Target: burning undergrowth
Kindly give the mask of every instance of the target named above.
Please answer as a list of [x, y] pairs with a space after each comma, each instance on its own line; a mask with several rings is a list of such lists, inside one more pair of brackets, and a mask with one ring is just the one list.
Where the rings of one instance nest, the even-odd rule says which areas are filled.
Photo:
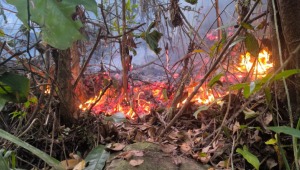
[[[89, 90], [90, 96], [95, 96], [79, 105], [79, 108], [83, 111], [90, 111], [96, 115], [100, 114], [111, 115], [115, 113], [121, 112], [125, 114], [128, 119], [135, 119], [149, 114], [154, 110], [158, 108], [170, 108], [180, 85], [180, 73], [174, 73], [171, 78], [163, 80], [156, 78], [152, 80], [146, 80], [149, 75], [134, 74], [132, 73], [130, 77], [129, 87], [127, 93], [131, 96], [127, 99], [121, 89], [121, 75], [117, 73], [100, 72], [102, 73], [88, 76], [85, 79], [85, 83]], [[247, 81], [252, 81], [264, 77], [269, 72], [273, 65], [270, 61], [270, 55], [267, 50], [263, 50], [259, 53], [258, 60], [251, 56], [248, 52], [244, 55], [239, 55], [229, 62], [221, 65], [222, 67], [217, 71], [221, 73], [216, 76], [211, 78], [210, 82], [205, 83], [198, 91], [191, 101], [195, 105], [200, 106], [215, 103], [221, 104], [220, 99], [229, 94], [228, 87], [231, 85]], [[190, 78], [184, 82], [184, 88], [180, 96], [176, 98], [176, 108], [180, 107], [185, 103], [187, 98], [194, 90], [198, 83], [202, 77], [200, 73], [194, 77]], [[105, 86], [109, 86], [107, 89], [103, 90]]]

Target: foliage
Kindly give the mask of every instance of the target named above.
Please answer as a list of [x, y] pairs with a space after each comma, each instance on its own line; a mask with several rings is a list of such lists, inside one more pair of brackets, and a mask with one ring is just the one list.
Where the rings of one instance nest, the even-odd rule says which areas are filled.
[[189, 3], [193, 5], [197, 4], [198, 0], [184, 0], [188, 3]]
[[82, 23], [79, 21], [75, 21], [71, 18], [74, 13], [77, 5], [83, 5], [87, 10], [97, 13], [97, 3], [93, 0], [87, 0], [83, 1], [79, 0], [66, 0], [62, 1], [50, 0], [45, 1], [43, 0], [32, 0], [29, 4], [29, 9], [27, 6], [27, 1], [20, 1], [8, 0], [7, 2], [14, 5], [18, 11], [17, 15], [22, 22], [28, 27], [28, 14], [30, 13], [31, 19], [34, 23], [35, 22], [41, 26], [42, 34], [42, 39], [49, 44], [54, 47], [60, 49], [66, 49], [71, 46], [74, 41], [84, 38], [79, 30], [82, 26]]
[[275, 127], [276, 126], [272, 127], [267, 127], [267, 129], [271, 130], [277, 133], [282, 133], [290, 135], [295, 137], [300, 138], [300, 130], [293, 128], [285, 126], [279, 126]]
[[220, 82], [220, 78], [225, 74], [221, 73], [219, 74], [218, 74], [209, 81], [208, 85], [209, 87], [213, 87], [214, 84]]
[[17, 168], [16, 167], [16, 154], [15, 156], [14, 152], [10, 151], [6, 151], [3, 149], [1, 149], [0, 152], [0, 169], [7, 170], [11, 169], [9, 167], [9, 163], [11, 163], [12, 170], [13, 169]]
[[63, 170], [63, 167], [60, 165], [59, 161], [50, 156], [44, 152], [38, 149], [27, 143], [16, 137], [1, 129], [0, 130], [0, 137], [9, 141], [17, 145], [22, 147], [37, 156], [44, 161], [49, 165], [53, 167], [58, 170]]
[[[275, 81], [287, 78], [295, 74], [299, 74], [300, 73], [300, 69], [293, 69], [291, 70], [287, 70], [279, 73], [274, 76], [273, 77], [273, 73], [268, 74], [268, 75], [263, 78], [259, 80], [253, 81], [249, 83], [241, 83], [233, 85], [229, 88], [232, 90], [236, 90], [243, 89], [243, 96], [247, 98], [254, 93], [262, 89], [263, 86], [267, 83], [271, 83]], [[270, 94], [268, 94], [268, 91], [264, 91], [266, 92], [269, 99], [267, 100], [270, 100]]]
[[257, 58], [259, 53], [259, 45], [257, 40], [253, 34], [247, 32], [246, 34], [246, 38], [244, 39], [245, 45], [247, 49], [250, 54]]
[[247, 161], [249, 163], [256, 169], [258, 170], [260, 165], [260, 163], [257, 157], [251, 153], [245, 145], [244, 144], [243, 149], [239, 148], [237, 148], [236, 152], [242, 155]]
[[89, 164], [88, 165], [85, 169], [86, 170], [102, 170], [105, 165], [106, 160], [109, 158], [110, 153], [106, 151], [104, 146], [100, 145], [99, 146], [95, 148], [89, 153], [85, 159], [85, 162]]
[[163, 34], [157, 31], [158, 30], [153, 30], [151, 33], [151, 30], [155, 27], [156, 23], [157, 22], [152, 22], [149, 26], [147, 30], [141, 34], [141, 37], [146, 41], [150, 48], [152, 50], [157, 54], [159, 54], [161, 50], [162, 49], [158, 47], [158, 43]]
[[26, 78], [26, 77], [13, 73], [7, 72], [1, 75], [0, 76], [0, 99], [1, 97], [0, 107], [2, 108], [5, 103], [5, 101], [10, 101], [18, 103], [19, 102], [23, 102], [27, 101], [27, 97], [29, 93], [29, 79]]

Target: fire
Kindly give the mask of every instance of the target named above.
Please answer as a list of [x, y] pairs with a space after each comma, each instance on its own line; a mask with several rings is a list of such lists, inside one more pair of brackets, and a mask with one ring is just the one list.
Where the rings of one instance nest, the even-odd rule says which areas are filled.
[[259, 54], [258, 56], [258, 60], [254, 63], [253, 58], [248, 51], [245, 55], [241, 55], [240, 57], [241, 61], [240, 65], [242, 66], [238, 69], [241, 71], [245, 71], [249, 72], [254, 64], [254, 74], [258, 75], [260, 77], [264, 77], [267, 73], [273, 66], [273, 63], [270, 62], [270, 55], [266, 50], [262, 50]]
[[[98, 94], [79, 106], [79, 110], [85, 111], [89, 109], [93, 106], [92, 111], [96, 114], [102, 113], [106, 114], [111, 115], [115, 113], [120, 112], [124, 113], [128, 119], [134, 119], [139, 116], [150, 114], [152, 109], [159, 107], [170, 107], [175, 94], [169, 94], [169, 89], [176, 89], [175, 87], [171, 87], [167, 86], [167, 83], [161, 82], [155, 82], [151, 84], [145, 84], [136, 82], [138, 83], [129, 85], [128, 93], [130, 94], [130, 99], [124, 99], [121, 93], [117, 88], [113, 89], [108, 89], [105, 93], [101, 90]], [[259, 54], [256, 61], [248, 52], [244, 55], [240, 55], [240, 60], [236, 66], [239, 71], [235, 70], [233, 73], [239, 78], [245, 77], [245, 74], [249, 72], [254, 64], [253, 73], [258, 77], [262, 77], [266, 75], [269, 70], [273, 67], [273, 63], [270, 62], [270, 55], [266, 50], [262, 50]], [[198, 91], [197, 93], [191, 101], [192, 102], [197, 105], [206, 105], [210, 104], [214, 102], [218, 102], [217, 98], [218, 99], [228, 94], [228, 92], [218, 89], [212, 90], [211, 88], [207, 88], [204, 84]], [[191, 83], [185, 87], [181, 98], [179, 103], [177, 104], [177, 108], [183, 106], [186, 102], [188, 97], [194, 90], [198, 83], [199, 79], [191, 79]], [[98, 98], [102, 95], [101, 99]], [[172, 92], [176, 93], [176, 90]], [[231, 80], [227, 80], [231, 82]]]

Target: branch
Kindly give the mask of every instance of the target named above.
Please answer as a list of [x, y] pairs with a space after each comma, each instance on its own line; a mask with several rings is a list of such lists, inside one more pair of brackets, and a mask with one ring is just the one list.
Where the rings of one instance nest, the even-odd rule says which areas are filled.
[[[190, 103], [190, 102], [197, 93], [200, 88], [209, 76], [216, 68], [216, 67], [222, 59], [223, 57], [230, 45], [241, 31], [243, 27], [240, 25], [238, 29], [235, 34], [231, 37], [220, 54], [216, 59], [212, 66], [204, 76], [203, 78], [200, 82], [194, 89], [194, 90], [187, 99], [186, 102], [175, 116], [170, 122], [166, 128], [160, 133], [160, 137], [164, 135], [168, 130], [176, 121], [184, 112], [187, 108]], [[256, 2], [246, 16], [243, 21], [244, 22], [246, 22], [247, 21], [257, 5], [260, 1], [256, 1]]]

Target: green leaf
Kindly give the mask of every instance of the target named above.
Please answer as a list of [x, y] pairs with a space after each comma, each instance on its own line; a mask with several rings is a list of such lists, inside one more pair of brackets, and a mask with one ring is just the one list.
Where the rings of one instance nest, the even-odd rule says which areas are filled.
[[4, 73], [5, 74], [0, 75], [0, 98], [1, 98], [8, 101], [19, 102], [23, 102], [27, 101], [27, 97], [29, 93], [29, 79], [26, 78], [26, 77], [16, 74], [8, 72]]
[[269, 87], [265, 87], [264, 91], [266, 98], [267, 103], [270, 104], [271, 100], [272, 100], [271, 91]]
[[0, 29], [0, 37], [4, 37], [5, 35], [4, 31], [2, 30], [4, 29]]
[[99, 146], [95, 148], [89, 153], [85, 159], [85, 160], [88, 164], [88, 166], [84, 169], [87, 170], [102, 170], [105, 165], [106, 160], [109, 158], [110, 153], [105, 150], [105, 146], [99, 145]]
[[254, 28], [251, 24], [243, 22], [242, 21], [241, 26], [245, 28], [245, 29], [254, 30]]
[[196, 119], [198, 118], [198, 114], [202, 111], [204, 111], [208, 109], [210, 107], [203, 105], [205, 106], [200, 106], [198, 109], [193, 115]]
[[1, 129], [0, 130], [0, 137], [9, 141], [19, 146], [20, 146], [29, 151], [33, 154], [37, 156], [49, 165], [56, 169], [57, 170], [63, 170], [65, 169], [61, 166], [59, 161], [50, 156], [44, 152], [38, 149], [27, 143], [16, 137]]
[[239, 83], [234, 85], [233, 85], [228, 88], [231, 90], [239, 90], [246, 87], [247, 86], [249, 85], [246, 83]]
[[197, 4], [198, 0], [184, 0], [188, 3], [189, 3], [193, 5]]
[[265, 142], [265, 144], [270, 145], [275, 145], [277, 142], [277, 140], [273, 138], [269, 139], [269, 140]]
[[237, 148], [236, 152], [242, 155], [247, 161], [249, 163], [256, 169], [258, 170], [260, 165], [260, 163], [257, 157], [250, 152], [249, 152], [247, 147], [244, 144], [243, 149], [243, 150], [239, 148]]
[[1, 112], [4, 107], [7, 101], [8, 100], [6, 100], [2, 98], [0, 98], [0, 110]]
[[257, 40], [253, 34], [247, 32], [246, 35], [245, 41], [245, 45], [247, 49], [248, 52], [253, 56], [257, 58], [259, 53], [259, 45]]
[[284, 79], [289, 77], [290, 76], [295, 74], [299, 74], [300, 73], [300, 69], [291, 69], [293, 70], [288, 70], [281, 72], [274, 76], [273, 80], [272, 78], [273, 81], [280, 80], [284, 78]]
[[256, 112], [250, 109], [246, 108], [243, 110], [243, 112], [245, 115], [245, 120], [251, 118], [257, 117], [259, 114], [259, 112]]
[[115, 122], [116, 123], [123, 122], [127, 121], [125, 114], [122, 112], [119, 112], [115, 113], [113, 115], [104, 117], [104, 120], [109, 121]]
[[271, 130], [277, 133], [282, 133], [293, 136], [299, 138], [300, 138], [300, 130], [293, 128], [285, 126], [275, 126], [271, 127], [267, 127], [267, 129]]
[[1, 154], [0, 155], [0, 168], [4, 170], [10, 170], [8, 163], [6, 160], [6, 158], [5, 160]]
[[150, 32], [153, 27], [154, 29], [154, 27], [156, 23], [157, 22], [152, 22], [149, 26], [146, 32], [144, 32], [140, 35], [146, 42], [149, 46], [151, 50], [152, 50], [157, 54], [159, 54], [161, 50], [162, 49], [158, 47], [158, 43], [163, 34], [157, 31], [158, 30], [152, 30], [154, 31]]
[[[30, 0], [30, 6], [31, 20], [35, 22], [41, 26], [43, 40], [54, 47], [62, 50], [66, 49], [71, 46], [74, 41], [82, 39], [83, 37], [79, 30], [82, 26], [82, 23], [79, 21], [75, 21], [71, 18], [74, 13], [77, 5], [84, 5], [86, 9], [91, 11], [97, 14], [97, 3], [93, 0], [84, 0], [86, 1], [78, 0], [65, 0], [61, 1], [53, 0]], [[18, 13], [17, 15], [22, 22], [28, 27], [27, 1], [21, 0], [23, 1], [8, 0], [7, 2], [17, 7]]]
[[223, 73], [221, 73], [217, 75], [210, 80], [208, 84], [209, 87], [212, 87], [215, 83], [220, 82], [220, 79], [223, 75]]

